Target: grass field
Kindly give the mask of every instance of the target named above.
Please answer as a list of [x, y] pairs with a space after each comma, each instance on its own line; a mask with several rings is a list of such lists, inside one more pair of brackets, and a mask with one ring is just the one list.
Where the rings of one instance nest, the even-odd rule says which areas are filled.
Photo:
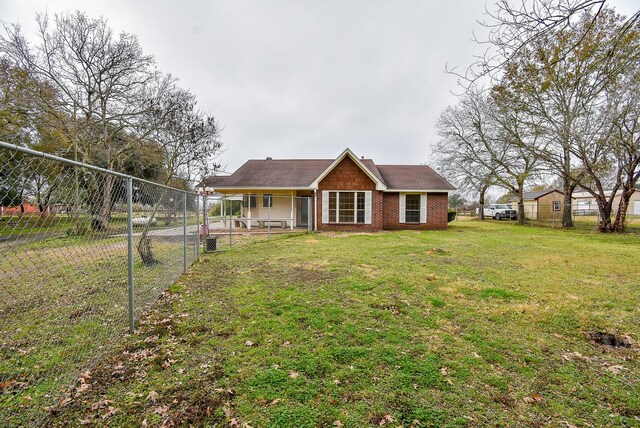
[[[30, 426], [47, 414], [42, 409], [57, 403], [63, 391], [73, 383], [80, 372], [122, 339], [128, 325], [127, 264], [127, 243], [125, 237], [102, 237], [95, 235], [66, 237], [63, 233], [62, 237], [37, 238], [22, 244], [14, 242], [0, 243], [0, 374], [0, 426]], [[153, 250], [160, 263], [145, 267], [137, 256], [134, 260], [134, 270], [136, 314], [140, 315], [153, 302], [166, 286], [174, 282], [183, 272], [183, 236], [152, 236]], [[189, 265], [195, 257], [193, 242], [190, 237], [190, 247], [187, 252]]]
[[207, 256], [170, 288], [142, 321], [138, 333], [128, 337], [79, 380], [72, 395], [61, 404], [60, 413], [47, 419], [49, 425], [156, 426], [160, 425], [300, 427], [331, 426], [438, 426], [640, 426], [640, 357], [637, 343], [628, 349], [595, 344], [587, 337], [588, 332], [605, 331], [637, 341], [640, 336], [639, 280], [640, 237], [515, 226], [507, 223], [470, 221], [452, 223], [447, 231], [283, 236]]

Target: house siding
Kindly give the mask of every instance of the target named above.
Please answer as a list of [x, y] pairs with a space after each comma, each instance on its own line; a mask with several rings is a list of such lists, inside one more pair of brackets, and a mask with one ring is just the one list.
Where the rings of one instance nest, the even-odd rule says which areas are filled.
[[[353, 231], [362, 231], [383, 230], [383, 196], [382, 192], [376, 190], [376, 184], [350, 157], [346, 157], [318, 183], [318, 202], [317, 206], [318, 216], [318, 230]], [[353, 191], [361, 191], [368, 190], [372, 191], [371, 224], [333, 223], [323, 223], [320, 213], [322, 213], [322, 190]]]
[[403, 229], [418, 230], [424, 230], [447, 229], [448, 193], [427, 193], [427, 222], [422, 224], [414, 223], [399, 223], [399, 193], [384, 193], [384, 212], [383, 229], [388, 230], [399, 230]]
[[[564, 195], [558, 191], [554, 191], [537, 199], [537, 211], [536, 220], [552, 220], [553, 218], [558, 219], [562, 219], [562, 211], [564, 208]], [[553, 209], [553, 201], [560, 201], [560, 211], [554, 212]]]

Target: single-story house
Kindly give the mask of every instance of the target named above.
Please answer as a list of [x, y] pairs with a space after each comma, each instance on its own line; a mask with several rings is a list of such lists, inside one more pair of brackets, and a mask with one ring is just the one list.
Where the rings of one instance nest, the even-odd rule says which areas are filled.
[[[572, 196], [575, 200], [574, 213], [577, 215], [598, 215], [598, 207], [595, 199], [589, 192], [583, 191], [577, 191], [572, 194]], [[635, 189], [630, 198], [628, 207], [627, 208], [627, 215], [640, 215], [640, 189]], [[622, 192], [618, 191], [614, 197], [612, 207], [615, 213], [619, 207], [620, 197]], [[612, 191], [609, 190], [604, 193], [610, 195]]]
[[[524, 192], [523, 197], [524, 209], [526, 218], [532, 220], [550, 220], [554, 218], [561, 218], [564, 207], [564, 193], [556, 189], [551, 189], [540, 191]], [[513, 209], [517, 209], [518, 198], [514, 196], [509, 201]]]
[[359, 158], [347, 148], [335, 159], [278, 159], [250, 160], [229, 176], [211, 176], [202, 181], [199, 186], [207, 193], [216, 193], [222, 195], [244, 195], [241, 215], [248, 227], [259, 224], [267, 219], [280, 219], [289, 227], [309, 227], [315, 230], [339, 230], [362, 231], [402, 229], [446, 229], [447, 223], [448, 194], [456, 188], [426, 165], [377, 165], [370, 159]]

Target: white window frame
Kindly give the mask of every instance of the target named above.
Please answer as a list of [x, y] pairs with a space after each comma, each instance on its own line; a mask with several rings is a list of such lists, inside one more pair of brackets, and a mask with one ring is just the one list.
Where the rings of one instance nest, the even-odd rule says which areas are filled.
[[[423, 224], [427, 223], [427, 193], [411, 192], [405, 193], [399, 193], [399, 223], [404, 224]], [[406, 195], [414, 195], [419, 193], [420, 197], [420, 210], [419, 223], [411, 222], [410, 223], [406, 221]]]
[[[368, 190], [364, 191], [362, 190], [322, 190], [322, 223], [327, 224], [351, 224], [356, 225], [367, 224], [371, 224], [372, 200], [372, 191]], [[352, 193], [354, 200], [354, 222], [339, 222], [340, 214], [340, 193]], [[336, 193], [336, 222], [329, 221], [329, 203], [330, 193]], [[357, 222], [358, 216], [358, 207], [357, 203], [358, 193], [364, 193], [364, 223]]]

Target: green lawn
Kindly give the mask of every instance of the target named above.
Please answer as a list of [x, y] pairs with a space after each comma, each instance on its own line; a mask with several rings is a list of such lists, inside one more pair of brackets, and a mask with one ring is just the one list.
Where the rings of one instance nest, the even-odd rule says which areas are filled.
[[630, 350], [593, 344], [586, 333], [600, 331], [629, 336], [635, 342], [640, 336], [640, 237], [524, 227], [506, 223], [469, 221], [452, 223], [447, 231], [281, 236], [207, 256], [171, 288], [142, 321], [139, 332], [111, 350], [82, 380], [58, 413], [47, 420], [50, 425], [158, 426], [163, 423], [182, 425], [275, 427], [360, 426], [450, 427], [463, 426], [640, 426], [640, 354], [636, 343]]

